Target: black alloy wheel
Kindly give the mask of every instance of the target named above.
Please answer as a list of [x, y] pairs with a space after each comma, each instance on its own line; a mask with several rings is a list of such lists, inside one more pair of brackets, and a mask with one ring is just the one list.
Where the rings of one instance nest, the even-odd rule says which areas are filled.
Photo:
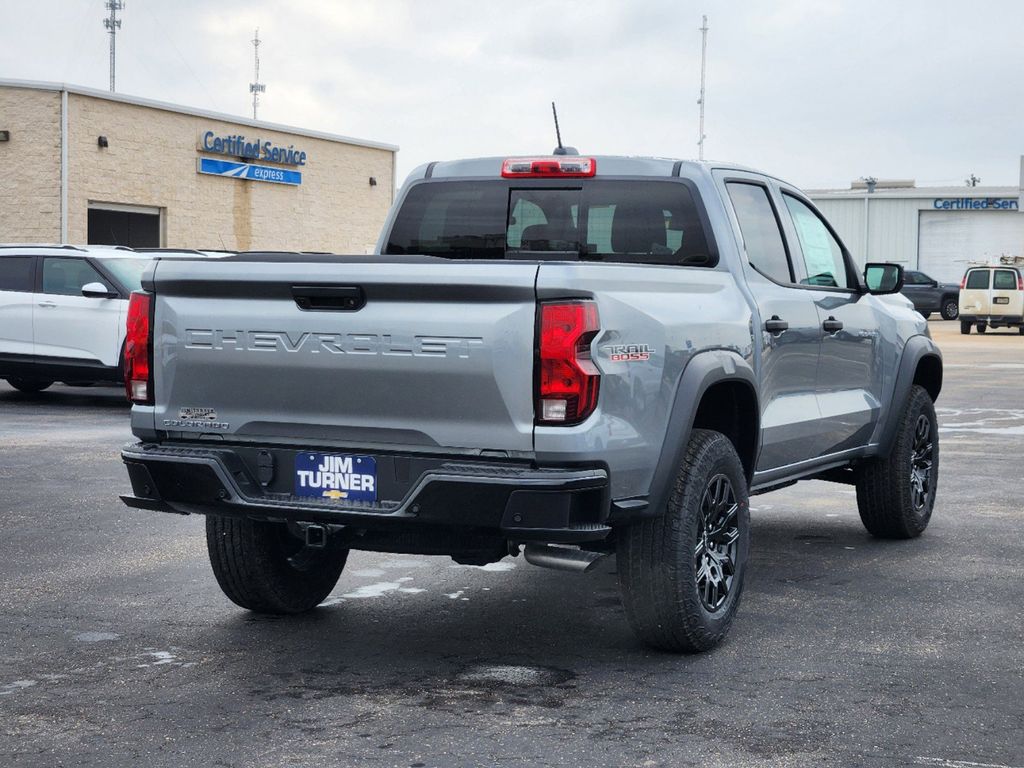
[[911, 458], [911, 468], [910, 481], [913, 507], [915, 512], [920, 513], [927, 507], [932, 489], [933, 447], [931, 422], [926, 414], [919, 414], [915, 428]]
[[701, 603], [708, 612], [714, 613], [725, 603], [729, 595], [736, 569], [739, 533], [737, 516], [738, 506], [732, 484], [725, 474], [717, 474], [709, 480], [704, 490], [700, 505], [701, 527], [694, 551], [694, 566], [696, 574], [696, 584]]

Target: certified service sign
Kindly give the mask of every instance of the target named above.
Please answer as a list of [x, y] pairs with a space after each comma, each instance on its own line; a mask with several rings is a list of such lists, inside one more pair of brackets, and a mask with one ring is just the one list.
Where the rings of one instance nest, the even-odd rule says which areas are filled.
[[202, 174], [222, 176], [234, 178], [283, 184], [296, 186], [302, 183], [302, 173], [298, 170], [260, 165], [242, 162], [221, 160], [212, 158], [200, 157], [198, 161], [198, 172]]

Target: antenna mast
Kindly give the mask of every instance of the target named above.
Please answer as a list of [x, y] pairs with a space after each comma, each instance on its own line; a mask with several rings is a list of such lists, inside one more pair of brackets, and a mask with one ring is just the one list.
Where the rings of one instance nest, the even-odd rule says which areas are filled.
[[561, 138], [556, 107], [554, 101], [551, 103], [554, 121], [556, 133], [557, 147], [555, 154], [561, 154], [560, 151], [564, 150]]
[[110, 38], [109, 69], [109, 91], [115, 92], [116, 50], [116, 33], [121, 27], [122, 21], [117, 18], [117, 12], [124, 9], [124, 4], [123, 0], [106, 0], [105, 7], [109, 12], [109, 16], [103, 20], [104, 26], [108, 30]]
[[253, 112], [253, 120], [257, 119], [259, 100], [259, 94], [265, 92], [266, 88], [265, 84], [260, 83], [259, 70], [259, 55], [258, 50], [261, 42], [259, 38], [259, 31], [257, 27], [254, 39], [251, 41], [254, 47], [254, 60], [255, 70], [254, 82], [250, 83], [250, 90], [253, 100], [252, 106]]
[[698, 100], [698, 104], [700, 108], [699, 115], [699, 138], [698, 142], [699, 156], [700, 161], [704, 159], [704, 141], [706, 137], [704, 130], [705, 116], [705, 97], [706, 63], [707, 37], [708, 28], [707, 15], [702, 15], [702, 27], [699, 28], [702, 34], [701, 70], [700, 83], [700, 95]]

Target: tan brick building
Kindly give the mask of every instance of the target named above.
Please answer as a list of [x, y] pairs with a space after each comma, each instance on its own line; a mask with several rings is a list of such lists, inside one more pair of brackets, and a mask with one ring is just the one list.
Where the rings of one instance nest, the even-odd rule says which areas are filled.
[[176, 248], [306, 250], [364, 253], [373, 245], [394, 195], [396, 146], [261, 122], [69, 85], [0, 80], [0, 242], [109, 243]]

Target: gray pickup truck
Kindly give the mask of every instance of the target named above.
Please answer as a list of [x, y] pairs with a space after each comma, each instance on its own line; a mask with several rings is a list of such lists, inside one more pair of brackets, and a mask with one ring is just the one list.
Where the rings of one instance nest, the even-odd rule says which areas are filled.
[[900, 294], [901, 267], [874, 263], [861, 275], [833, 229], [799, 190], [771, 176], [739, 167], [668, 160], [564, 155], [433, 162], [414, 171], [393, 207], [373, 257], [251, 252], [214, 261], [156, 261], [131, 299], [124, 365], [136, 442], [122, 450], [134, 493], [121, 498], [135, 508], [205, 516], [209, 556], [218, 582], [231, 601], [256, 612], [295, 613], [312, 609], [333, 590], [350, 550], [446, 555], [463, 564], [486, 564], [521, 552], [533, 564], [583, 572], [614, 552], [625, 613], [638, 636], [653, 647], [675, 651], [708, 650], [725, 636], [735, 616], [749, 559], [749, 497], [809, 478], [855, 485], [860, 516], [871, 535], [886, 538], [917, 537], [928, 524], [935, 500], [939, 455], [934, 403], [942, 386], [942, 358], [922, 318]]

